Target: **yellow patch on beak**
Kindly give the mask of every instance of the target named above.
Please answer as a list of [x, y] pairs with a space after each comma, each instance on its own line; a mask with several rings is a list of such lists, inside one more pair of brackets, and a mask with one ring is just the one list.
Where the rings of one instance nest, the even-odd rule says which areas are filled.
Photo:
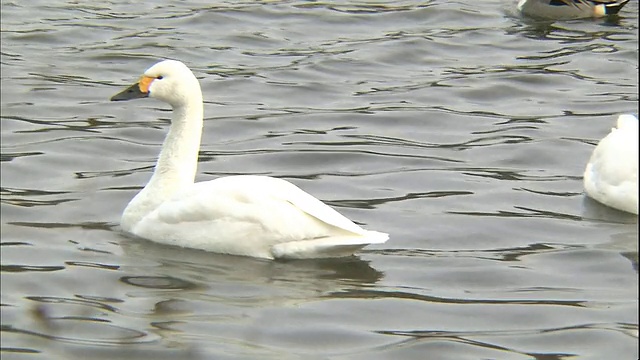
[[139, 81], [138, 85], [140, 92], [144, 93], [148, 93], [149, 92], [149, 88], [151, 84], [155, 79], [154, 77], [142, 76]]

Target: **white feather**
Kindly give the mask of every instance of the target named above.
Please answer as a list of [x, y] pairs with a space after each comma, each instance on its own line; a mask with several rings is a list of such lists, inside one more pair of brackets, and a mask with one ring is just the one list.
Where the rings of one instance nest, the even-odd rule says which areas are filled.
[[612, 128], [611, 132], [598, 143], [591, 156], [585, 170], [583, 179], [585, 191], [588, 196], [607, 206], [631, 213], [638, 214], [638, 133], [638, 119], [632, 115], [622, 115], [618, 118], [617, 127]]
[[[153, 78], [148, 95], [171, 104], [174, 111], [171, 127], [163, 145], [153, 176], [147, 185], [126, 207], [121, 220], [123, 230], [137, 236], [161, 243], [205, 250], [214, 252], [265, 258], [312, 258], [346, 256], [369, 244], [386, 242], [388, 234], [365, 230], [322, 202], [285, 180], [264, 176], [231, 176], [194, 184], [203, 121], [202, 96], [199, 84], [192, 72], [182, 62], [167, 60], [155, 65], [145, 72], [146, 77]], [[111, 99], [126, 100], [133, 97], [129, 88]], [[138, 94], [134, 85], [133, 92]]]

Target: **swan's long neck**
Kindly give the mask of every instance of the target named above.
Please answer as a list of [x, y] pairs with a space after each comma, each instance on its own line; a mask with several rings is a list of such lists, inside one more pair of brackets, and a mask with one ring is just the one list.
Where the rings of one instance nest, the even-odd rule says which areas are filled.
[[151, 179], [145, 188], [156, 193], [161, 192], [165, 194], [181, 189], [188, 185], [193, 184], [197, 169], [198, 153], [201, 141], [203, 122], [203, 117], [202, 100], [190, 106], [174, 107], [172, 120], [170, 129], [165, 139]]
[[120, 226], [127, 232], [145, 216], [177, 192], [194, 183], [196, 172], [203, 125], [203, 105], [201, 92], [196, 94], [191, 94], [186, 104], [178, 106], [173, 106], [173, 115], [170, 129], [165, 139], [152, 176], [147, 185], [133, 198], [124, 211]]

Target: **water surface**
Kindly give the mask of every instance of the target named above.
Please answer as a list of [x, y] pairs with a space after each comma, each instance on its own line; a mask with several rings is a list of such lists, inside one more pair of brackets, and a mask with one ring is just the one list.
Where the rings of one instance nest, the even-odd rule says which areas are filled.
[[[1, 172], [2, 180], [2, 357], [9, 359], [144, 359], [298, 359], [629, 359], [638, 358], [638, 218], [612, 210], [583, 197], [582, 171], [597, 141], [609, 132], [618, 114], [638, 111], [638, 4], [631, 1], [616, 19], [542, 23], [517, 18], [509, 1], [430, 1], [370, 2], [257, 1], [105, 2], [90, 4], [60, 1], [2, 2]], [[171, 116], [166, 105], [151, 99], [113, 104], [107, 100], [163, 57], [184, 61], [200, 79], [205, 99], [205, 125], [197, 180], [237, 174], [266, 174], [291, 181], [367, 228], [390, 233], [390, 240], [347, 259], [274, 262], [168, 247], [122, 236], [117, 226], [123, 207], [148, 180]]]

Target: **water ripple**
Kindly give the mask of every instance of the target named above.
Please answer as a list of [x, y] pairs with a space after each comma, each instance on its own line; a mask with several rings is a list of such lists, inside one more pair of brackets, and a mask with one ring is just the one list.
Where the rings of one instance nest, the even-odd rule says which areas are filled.
[[[630, 2], [617, 18], [554, 22], [530, 21], [512, 13], [514, 7], [497, 1], [392, 1], [372, 3], [353, 1], [186, 1], [167, 4], [124, 1], [96, 3], [34, 0], [28, 4], [10, 0], [2, 2], [2, 113], [1, 170], [2, 244], [2, 355], [11, 357], [123, 359], [295, 358], [300, 357], [343, 359], [424, 358], [429, 353], [444, 359], [485, 358], [637, 358], [638, 217], [609, 210], [582, 195], [582, 172], [594, 145], [611, 129], [618, 113], [637, 112], [637, 2]], [[236, 174], [264, 174], [289, 180], [367, 228], [388, 232], [392, 239], [346, 259], [270, 262], [162, 246], [121, 235], [117, 223], [123, 208], [148, 180], [170, 121], [170, 107], [149, 99], [117, 104], [108, 99], [160, 58], [181, 59], [193, 70], [204, 92], [205, 121], [197, 180]]]

